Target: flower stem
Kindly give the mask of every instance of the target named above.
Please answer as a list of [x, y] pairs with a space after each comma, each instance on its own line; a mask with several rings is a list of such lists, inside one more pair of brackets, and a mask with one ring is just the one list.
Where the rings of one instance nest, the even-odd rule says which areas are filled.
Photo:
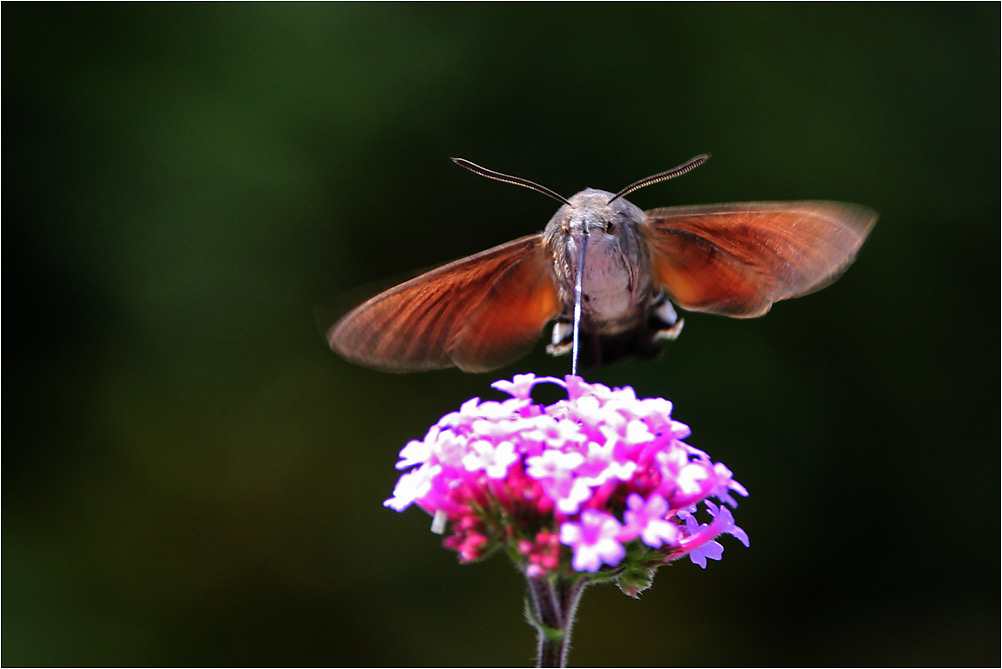
[[552, 578], [528, 579], [528, 587], [529, 595], [527, 615], [529, 621], [537, 630], [537, 667], [566, 667], [574, 618], [579, 600], [587, 581], [583, 579], [576, 579], [570, 582], [557, 577]]

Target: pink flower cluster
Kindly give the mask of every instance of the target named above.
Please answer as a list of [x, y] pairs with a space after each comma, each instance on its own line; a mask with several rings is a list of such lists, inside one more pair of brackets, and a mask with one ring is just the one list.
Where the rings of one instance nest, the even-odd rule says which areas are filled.
[[[637, 565], [661, 564], [685, 555], [705, 569], [706, 559], [720, 559], [723, 547], [713, 539], [726, 532], [748, 545], [748, 537], [734, 522], [730, 509], [709, 499], [736, 507], [732, 494], [748, 495], [723, 464], [712, 462], [707, 454], [681, 441], [690, 435], [689, 427], [671, 418], [672, 403], [662, 398], [638, 399], [632, 387], [611, 389], [571, 375], [561, 379], [524, 374], [492, 385], [512, 397], [501, 402], [472, 399], [431, 427], [423, 440], [409, 442], [401, 451], [397, 469], [405, 470], [385, 505], [400, 512], [412, 504], [451, 522], [451, 534], [444, 542], [465, 561], [479, 559], [500, 546], [507, 546], [531, 578], [539, 578], [569, 564], [575, 572], [596, 572], [604, 565], [624, 568], [634, 555]], [[534, 387], [544, 382], [565, 388], [568, 398], [549, 405], [535, 404], [530, 396]], [[701, 524], [695, 515], [702, 502], [711, 519]]]

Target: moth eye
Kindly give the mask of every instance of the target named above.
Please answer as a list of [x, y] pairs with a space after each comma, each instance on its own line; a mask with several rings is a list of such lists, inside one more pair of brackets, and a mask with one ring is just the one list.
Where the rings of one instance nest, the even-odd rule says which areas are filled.
[[565, 234], [570, 234], [570, 227], [569, 223], [565, 221], [561, 225], [561, 231]]
[[616, 229], [616, 223], [613, 221], [607, 221], [605, 224], [605, 232], [608, 234], [614, 234]]

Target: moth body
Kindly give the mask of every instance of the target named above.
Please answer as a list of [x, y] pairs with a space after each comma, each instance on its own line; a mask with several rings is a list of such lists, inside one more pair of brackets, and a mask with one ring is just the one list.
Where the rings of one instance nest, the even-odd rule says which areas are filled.
[[636, 322], [638, 306], [649, 303], [653, 295], [649, 254], [642, 238], [643, 211], [622, 198], [606, 205], [612, 194], [601, 190], [587, 189], [570, 198], [572, 206], [564, 205], [556, 213], [544, 230], [544, 247], [552, 259], [558, 294], [562, 306], [561, 317], [569, 317], [573, 311], [575, 283], [579, 265], [581, 246], [587, 236], [582, 277], [582, 316], [589, 329], [601, 334], [616, 334], [630, 328]]

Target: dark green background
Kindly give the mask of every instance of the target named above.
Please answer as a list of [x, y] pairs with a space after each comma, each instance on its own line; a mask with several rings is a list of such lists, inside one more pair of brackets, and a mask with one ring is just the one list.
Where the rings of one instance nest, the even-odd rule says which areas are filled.
[[3, 664], [439, 665], [516, 665], [531, 662], [535, 637], [522, 619], [522, 582], [502, 557], [460, 567], [418, 510], [399, 515], [380, 506], [396, 482], [396, 452], [444, 413], [514, 372], [565, 373], [568, 363], [536, 352], [497, 374], [385, 375], [346, 364], [327, 349], [313, 320], [316, 305], [347, 306], [363, 287], [542, 229], [556, 205], [540, 195], [473, 177], [447, 161], [453, 154], [542, 182], [567, 196], [586, 186], [613, 189], [707, 151], [714, 159], [688, 176], [630, 196], [641, 207], [758, 199], [838, 199], [871, 205], [882, 217], [856, 263], [837, 285], [748, 322], [692, 314], [681, 338], [656, 362], [627, 362], [589, 374], [589, 379], [671, 398], [697, 445], [728, 464], [752, 494], [735, 513], [752, 547], [725, 538], [725, 558], [703, 571], [688, 563], [664, 570], [639, 602], [607, 586], [586, 592], [570, 661], [577, 665], [999, 665], [999, 320], [999, 5], [572, 5], [5, 5], [2, 12], [4, 317], [3, 482]]

